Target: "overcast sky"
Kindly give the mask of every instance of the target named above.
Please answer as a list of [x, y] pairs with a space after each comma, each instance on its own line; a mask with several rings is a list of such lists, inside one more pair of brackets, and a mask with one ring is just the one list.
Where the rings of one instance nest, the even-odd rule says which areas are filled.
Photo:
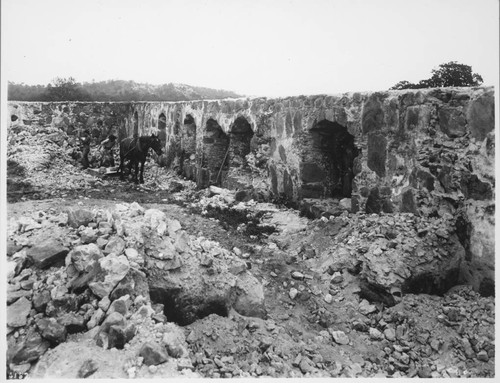
[[482, 75], [486, 85], [497, 85], [499, 72], [499, 19], [498, 0], [178, 0], [2, 0], [2, 78], [19, 83], [47, 85], [54, 77], [73, 77], [79, 82], [119, 79], [156, 84], [172, 82], [230, 90], [247, 95], [280, 96], [378, 90], [384, 90], [401, 80], [416, 82], [430, 77], [432, 69], [445, 62], [454, 61], [472, 66], [473, 71]]

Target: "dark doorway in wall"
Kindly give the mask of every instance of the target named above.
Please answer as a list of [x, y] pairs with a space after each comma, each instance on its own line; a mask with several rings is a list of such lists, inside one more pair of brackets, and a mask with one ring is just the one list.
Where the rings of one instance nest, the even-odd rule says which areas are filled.
[[181, 139], [181, 168], [182, 174], [189, 179], [195, 179], [196, 175], [196, 124], [194, 119], [192, 115], [188, 114], [183, 121], [183, 125]]
[[203, 187], [210, 184], [220, 184], [223, 176], [223, 171], [227, 171], [227, 167], [228, 163], [227, 159], [229, 146], [229, 138], [223, 131], [219, 124], [213, 119], [209, 119], [206, 124], [205, 135], [203, 139], [203, 159], [202, 166], [204, 171], [202, 183]]
[[135, 111], [134, 114], [134, 122], [133, 120], [134, 125], [134, 129], [133, 134], [134, 136], [138, 136], [139, 134], [139, 120], [137, 111]]
[[249, 123], [245, 118], [240, 116], [236, 119], [231, 127], [230, 132], [229, 167], [241, 167], [246, 165], [246, 161], [245, 156], [250, 153], [250, 146], [251, 140], [254, 134]]
[[166, 144], [166, 125], [167, 127], [166, 121], [166, 117], [164, 113], [161, 113], [158, 118], [158, 123], [159, 137], [161, 141], [163, 146], [167, 145]]
[[327, 120], [322, 120], [314, 125], [310, 130], [309, 141], [305, 149], [301, 166], [302, 188], [302, 196], [306, 198], [350, 198], [352, 191], [352, 181], [354, 177], [353, 166], [354, 159], [358, 156], [359, 152], [354, 143], [354, 136], [348, 133], [347, 128], [335, 122], [331, 122]]

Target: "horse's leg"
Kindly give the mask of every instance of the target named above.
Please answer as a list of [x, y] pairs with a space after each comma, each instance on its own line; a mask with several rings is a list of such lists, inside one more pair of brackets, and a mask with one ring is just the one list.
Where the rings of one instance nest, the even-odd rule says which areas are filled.
[[140, 176], [140, 183], [144, 183], [144, 179], [143, 176], [145, 161], [141, 161]]
[[123, 172], [124, 168], [124, 157], [121, 157], [120, 155], [120, 163], [118, 171], [120, 175], [120, 180], [124, 181], [124, 176]]
[[130, 159], [128, 165], [128, 170], [127, 179], [129, 179], [132, 174], [132, 171], [133, 161], [134, 160]]

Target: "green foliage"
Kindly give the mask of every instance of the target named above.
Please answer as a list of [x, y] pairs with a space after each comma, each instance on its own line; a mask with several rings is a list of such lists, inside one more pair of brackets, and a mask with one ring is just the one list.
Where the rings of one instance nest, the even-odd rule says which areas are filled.
[[236, 98], [242, 96], [230, 91], [221, 90], [170, 83], [160, 85], [140, 84], [133, 81], [115, 80], [78, 84], [73, 77], [67, 79], [57, 78], [45, 87], [40, 85], [34, 86], [9, 82], [8, 87], [8, 99], [19, 101], [182, 101], [208, 99]]
[[436, 87], [462, 87], [477, 86], [483, 83], [482, 77], [478, 74], [472, 72], [472, 67], [464, 64], [460, 64], [455, 61], [452, 61], [447, 63], [441, 64], [438, 68], [431, 71], [432, 75], [429, 79], [419, 81], [416, 85], [407, 81], [400, 81], [389, 89], [416, 89]]

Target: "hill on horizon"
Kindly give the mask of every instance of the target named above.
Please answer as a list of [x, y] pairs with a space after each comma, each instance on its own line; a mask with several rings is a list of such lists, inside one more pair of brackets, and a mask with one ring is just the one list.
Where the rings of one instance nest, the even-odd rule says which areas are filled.
[[244, 96], [231, 91], [189, 85], [185, 84], [169, 83], [158, 85], [122, 80], [108, 80], [106, 81], [77, 83], [72, 77], [68, 79], [57, 78], [47, 85], [29, 85], [22, 83], [8, 82], [8, 101], [130, 101], [185, 101], [244, 97]]

